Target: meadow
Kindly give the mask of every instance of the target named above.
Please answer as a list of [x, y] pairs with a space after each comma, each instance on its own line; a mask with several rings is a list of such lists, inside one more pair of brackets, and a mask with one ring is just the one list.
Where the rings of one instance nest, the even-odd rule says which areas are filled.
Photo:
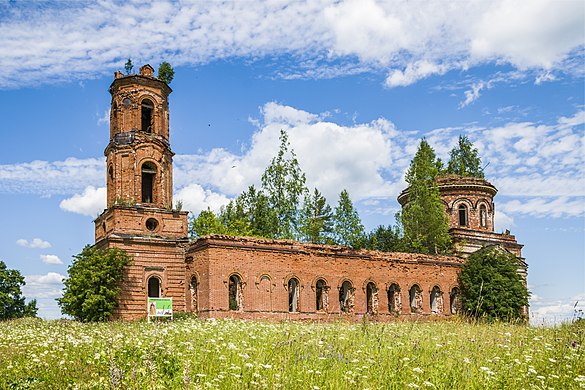
[[585, 327], [583, 322], [551, 328], [543, 328], [504, 324], [472, 324], [459, 320], [448, 322], [347, 323], [341, 321], [329, 324], [288, 322], [277, 323], [234, 320], [201, 320], [194, 318], [184, 318], [169, 322], [119, 322], [86, 324], [64, 320], [19, 319], [0, 323], [0, 389], [206, 389], [210, 388], [233, 389], [405, 389], [414, 388], [437, 389], [562, 389], [585, 388], [585, 356], [583, 347]]

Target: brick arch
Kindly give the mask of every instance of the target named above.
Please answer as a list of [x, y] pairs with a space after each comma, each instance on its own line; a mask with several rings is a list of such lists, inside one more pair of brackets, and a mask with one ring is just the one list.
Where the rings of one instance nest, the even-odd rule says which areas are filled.
[[247, 284], [247, 283], [244, 277], [239, 271], [234, 270], [229, 272], [227, 277], [224, 281], [224, 286], [227, 288], [229, 288], [229, 279], [234, 275], [238, 276], [242, 285], [242, 288], [245, 288]]
[[464, 203], [471, 209], [474, 209], [474, 206], [473, 201], [468, 198], [464, 197], [460, 197], [462, 198], [458, 198], [452, 202], [451, 208], [452, 210], [456, 210], [459, 205], [459, 204]]
[[164, 269], [159, 270], [154, 270], [146, 271], [144, 275], [143, 286], [144, 291], [146, 292], [147, 298], [149, 293], [148, 288], [149, 281], [152, 277], [159, 279], [159, 284], [160, 294], [163, 298], [167, 289], [167, 282], [166, 273]]
[[486, 206], [488, 212], [492, 212], [493, 205], [492, 201], [486, 198], [481, 198], [477, 200], [474, 206], [475, 209], [479, 210], [479, 208], [482, 204]]
[[319, 280], [323, 280], [324, 281], [326, 286], [330, 287], [330, 284], [326, 277], [321, 275], [317, 275], [311, 282], [311, 286], [310, 284], [311, 289], [315, 290], [316, 288], [316, 284]]
[[273, 282], [274, 279], [273, 278], [269, 272], [265, 272], [258, 274], [258, 275], [255, 279], [255, 284], [256, 288], [259, 288], [259, 286], [261, 283], [262, 279], [266, 276], [270, 282], [271, 288], [275, 285]]
[[362, 284], [362, 291], [365, 292], [367, 287], [367, 286], [370, 282], [374, 284], [379, 291], [379, 286], [380, 284], [375, 281], [375, 280], [370, 277], [368, 277]]
[[341, 288], [344, 282], [348, 281], [353, 289], [355, 289], [355, 283], [348, 277], [342, 277], [339, 281], [337, 285], [337, 289]]
[[283, 286], [285, 290], [288, 290], [288, 283], [290, 279], [295, 278], [299, 283], [299, 287], [302, 291], [303, 288], [303, 285], [300, 277], [295, 273], [288, 273], [283, 279]]

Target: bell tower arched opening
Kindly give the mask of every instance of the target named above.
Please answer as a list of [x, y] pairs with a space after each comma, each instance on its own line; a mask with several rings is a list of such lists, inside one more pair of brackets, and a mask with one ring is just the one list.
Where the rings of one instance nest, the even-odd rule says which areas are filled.
[[148, 99], [144, 99], [141, 104], [141, 130], [148, 133], [152, 132], [153, 117], [154, 105], [152, 101]]
[[147, 162], [142, 165], [141, 174], [142, 172], [142, 198], [141, 196], [142, 203], [154, 203], [153, 190], [156, 175], [157, 171], [156, 167], [153, 163]]

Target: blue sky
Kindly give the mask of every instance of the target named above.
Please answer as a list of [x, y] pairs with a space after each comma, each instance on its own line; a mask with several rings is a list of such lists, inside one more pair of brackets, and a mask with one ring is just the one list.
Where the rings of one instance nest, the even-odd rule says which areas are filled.
[[585, 104], [584, 100], [585, 6], [582, 1], [509, 1], [429, 2], [364, 0], [340, 2], [321, 1], [215, 2], [38, 2], [0, 1], [0, 132], [3, 146], [0, 161], [0, 259], [26, 276], [25, 295], [38, 300], [41, 317], [60, 317], [56, 301], [72, 257], [93, 241], [93, 220], [105, 206], [105, 161], [102, 153], [108, 141], [109, 88], [115, 70], [122, 70], [128, 56], [136, 66], [170, 61], [176, 72], [170, 101], [175, 195], [192, 213], [208, 207], [216, 209], [250, 185], [255, 184], [277, 148], [279, 129], [286, 129], [311, 187], [318, 187], [334, 206], [339, 192], [347, 187], [368, 230], [394, 222], [398, 194], [405, 186], [403, 176], [422, 136], [426, 138], [445, 161], [459, 134], [468, 136], [479, 150], [486, 167], [486, 178], [500, 190], [496, 198], [496, 231], [510, 230], [524, 246], [523, 253], [528, 263], [533, 324], [570, 319], [574, 307], [585, 308]]

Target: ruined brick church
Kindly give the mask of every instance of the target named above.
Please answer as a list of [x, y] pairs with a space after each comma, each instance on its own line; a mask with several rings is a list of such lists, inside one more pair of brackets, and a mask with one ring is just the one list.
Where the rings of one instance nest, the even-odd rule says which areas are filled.
[[[147, 297], [173, 297], [174, 312], [192, 312], [203, 318], [216, 317], [327, 320], [340, 318], [357, 319], [367, 313], [377, 320], [426, 316], [450, 316], [459, 310], [459, 293], [457, 277], [467, 255], [486, 245], [496, 245], [514, 254], [520, 261], [519, 270], [525, 278], [527, 266], [521, 254], [522, 247], [512, 235], [494, 233], [494, 197], [497, 191], [493, 185], [482, 179], [449, 175], [439, 178], [439, 189], [451, 227], [450, 231], [460, 256], [437, 256], [408, 253], [388, 253], [282, 240], [212, 235], [193, 240], [188, 239], [188, 212], [172, 209], [172, 153], [169, 141], [169, 85], [155, 78], [153, 68], [145, 64], [135, 76], [117, 72], [109, 90], [111, 94], [110, 141], [106, 148], [107, 208], [95, 221], [95, 245], [99, 248], [123, 248], [134, 260], [126, 269], [116, 317], [122, 319], [141, 318], [147, 316]], [[404, 190], [397, 199], [404, 206], [408, 200], [408, 191]]]

